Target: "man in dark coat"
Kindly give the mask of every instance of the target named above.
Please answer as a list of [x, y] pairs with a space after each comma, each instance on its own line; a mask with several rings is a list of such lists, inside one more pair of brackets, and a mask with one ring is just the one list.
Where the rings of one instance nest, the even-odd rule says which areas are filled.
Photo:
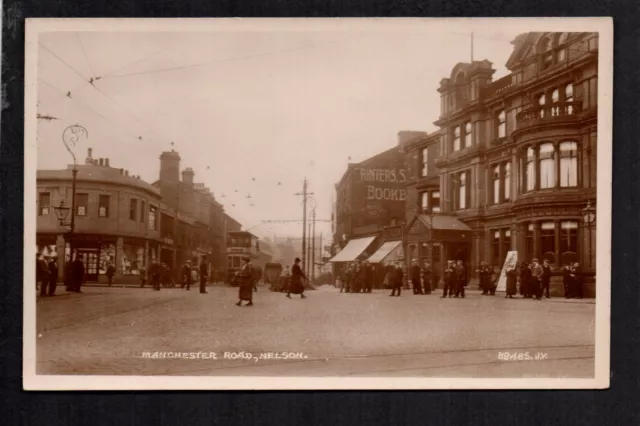
[[72, 279], [71, 283], [72, 283], [71, 291], [81, 293], [81, 287], [84, 281], [85, 273], [85, 269], [83, 261], [77, 255], [75, 259], [72, 263], [71, 268]]
[[307, 278], [300, 266], [301, 258], [295, 258], [294, 263], [292, 270], [291, 282], [286, 297], [291, 299], [291, 293], [296, 294], [300, 294], [302, 299], [307, 297], [304, 294], [304, 286], [302, 280], [307, 280]]
[[550, 298], [550, 290], [551, 268], [548, 259], [544, 259], [542, 267], [541, 286], [541, 291], [546, 298]]
[[48, 296], [54, 296], [56, 289], [57, 285], [58, 273], [57, 258], [54, 257], [49, 260], [48, 266], [49, 277], [48, 284]]
[[47, 289], [49, 278], [49, 270], [48, 265], [45, 259], [38, 253], [36, 256], [36, 289], [39, 283], [40, 289], [40, 296], [43, 297], [47, 296]]
[[458, 297], [465, 298], [465, 289], [467, 282], [466, 270], [463, 264], [462, 260], [458, 260], [455, 268], [456, 276], [456, 288], [455, 297], [458, 298]]
[[107, 267], [106, 270], [106, 274], [108, 281], [108, 285], [111, 286], [112, 286], [113, 277], [115, 273], [115, 268], [111, 262], [109, 262]]
[[150, 283], [152, 287], [155, 291], [160, 291], [160, 273], [161, 275], [160, 265], [156, 262], [152, 262], [149, 266], [148, 274], [149, 274]]
[[[392, 284], [392, 292], [389, 296], [395, 296], [399, 297], [401, 294], [402, 287], [404, 275], [402, 268], [398, 262], [394, 266], [393, 274], [391, 275], [392, 279], [391, 286]], [[395, 294], [397, 290], [397, 295]]]
[[186, 286], [186, 290], [190, 290], [190, 287], [192, 283], [192, 279], [191, 268], [192, 270], [191, 262], [189, 259], [182, 268], [181, 273], [182, 280], [181, 288], [185, 288]]
[[422, 277], [424, 292], [424, 294], [431, 294], [431, 288], [432, 270], [431, 266], [429, 262], [425, 262], [421, 272], [422, 272]]
[[572, 279], [573, 281], [572, 274], [572, 265], [569, 263], [563, 267], [563, 278], [564, 294], [566, 299], [573, 298], [571, 292], [573, 288]]
[[571, 293], [574, 298], [581, 299], [583, 298], [583, 279], [582, 274], [580, 268], [580, 264], [577, 262], [575, 262], [571, 270], [571, 274], [572, 280], [571, 279], [572, 287]]
[[516, 267], [512, 267], [506, 271], [506, 294], [505, 298], [512, 298], [517, 292], [517, 272], [515, 268]]
[[369, 262], [365, 261], [364, 264], [364, 292], [367, 293], [372, 293], [374, 277], [374, 271], [373, 267]]
[[488, 295], [490, 291], [492, 286], [491, 281], [492, 270], [484, 260], [481, 263], [480, 269], [478, 270], [480, 282], [480, 287], [482, 291], [482, 295]]
[[208, 265], [204, 257], [201, 261], [200, 266], [200, 292], [201, 294], [205, 294], [207, 293], [206, 289], [206, 285], [208, 276]]
[[253, 306], [252, 297], [253, 299], [253, 279], [254, 273], [253, 268], [251, 264], [251, 259], [248, 257], [243, 257], [244, 264], [241, 270], [234, 276], [234, 281], [238, 282], [239, 286], [239, 301], [235, 304], [238, 306], [242, 306], [242, 301], [248, 301], [247, 306]]
[[527, 262], [523, 261], [520, 267], [520, 292], [524, 298], [530, 298], [532, 294], [531, 279], [532, 275], [531, 270]]
[[447, 294], [450, 299], [453, 294], [456, 287], [456, 275], [454, 266], [453, 261], [449, 260], [446, 267], [444, 271], [443, 295], [442, 298], [447, 298]]
[[418, 263], [417, 259], [413, 259], [412, 264], [410, 271], [410, 277], [413, 289], [414, 295], [423, 294], [421, 282], [421, 272]]

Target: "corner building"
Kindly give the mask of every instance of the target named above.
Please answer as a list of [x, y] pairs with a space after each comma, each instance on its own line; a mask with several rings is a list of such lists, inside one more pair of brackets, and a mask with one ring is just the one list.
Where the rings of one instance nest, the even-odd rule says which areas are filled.
[[[511, 74], [492, 82], [493, 65], [487, 60], [456, 64], [449, 78], [442, 79], [438, 90], [441, 96], [441, 116], [435, 123], [440, 129], [440, 156], [436, 162], [440, 175], [441, 208], [444, 213], [451, 212], [472, 229], [470, 248], [470, 270], [474, 271], [483, 260], [500, 267], [508, 250], [518, 250], [518, 260], [548, 259], [556, 272], [569, 261], [579, 261], [586, 276], [585, 295], [594, 295], [595, 255], [595, 219], [585, 220], [583, 209], [596, 203], [597, 101], [598, 35], [594, 33], [529, 33], [520, 35], [511, 43], [515, 46], [506, 66]], [[561, 282], [556, 277], [551, 284], [556, 294], [561, 290]]]

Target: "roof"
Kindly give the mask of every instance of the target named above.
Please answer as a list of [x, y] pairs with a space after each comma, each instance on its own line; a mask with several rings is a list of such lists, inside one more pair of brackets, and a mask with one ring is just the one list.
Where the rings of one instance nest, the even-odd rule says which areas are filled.
[[[135, 187], [146, 191], [160, 198], [160, 193], [158, 189], [145, 181], [134, 177], [121, 174], [120, 169], [105, 166], [85, 165], [77, 165], [77, 181], [109, 183], [116, 185]], [[49, 180], [72, 181], [72, 171], [70, 168], [61, 170], [37, 170], [37, 180]]]
[[441, 215], [439, 214], [431, 216], [425, 214], [421, 214], [417, 217], [426, 227], [441, 230], [471, 231], [470, 227], [462, 222], [454, 216], [448, 215]]

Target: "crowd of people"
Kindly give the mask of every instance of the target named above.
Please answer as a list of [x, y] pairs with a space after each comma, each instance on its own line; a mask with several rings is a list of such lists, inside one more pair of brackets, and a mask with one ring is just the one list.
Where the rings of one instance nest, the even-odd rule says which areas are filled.
[[[506, 270], [506, 298], [512, 298], [519, 292], [522, 297], [540, 300], [544, 297], [550, 298], [550, 284], [552, 273], [551, 267], [547, 259], [544, 259], [541, 265], [538, 259], [533, 259], [532, 262], [523, 261]], [[582, 299], [582, 274], [580, 270], [580, 266], [578, 262], [569, 262], [562, 269], [564, 293], [564, 297], [568, 299], [573, 298]]]

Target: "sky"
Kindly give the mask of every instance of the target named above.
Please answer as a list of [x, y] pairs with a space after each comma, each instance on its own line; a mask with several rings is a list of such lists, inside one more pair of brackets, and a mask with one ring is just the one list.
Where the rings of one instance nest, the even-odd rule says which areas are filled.
[[[62, 144], [61, 134], [68, 125], [79, 124], [87, 128], [89, 137], [79, 142], [76, 153], [79, 163], [84, 162], [87, 147], [93, 148], [94, 158], [108, 157], [112, 167], [123, 168], [149, 182], [159, 179], [159, 153], [173, 148], [181, 154], [181, 168], [192, 167], [197, 181], [209, 187], [228, 213], [259, 236], [301, 236], [301, 223], [261, 224], [265, 220], [298, 220], [302, 218], [300, 190], [306, 176], [317, 210], [316, 233], [329, 240], [332, 197], [335, 183], [341, 178], [349, 162], [359, 162], [396, 145], [399, 130], [434, 131], [440, 108], [439, 83], [459, 63], [471, 60], [471, 33], [463, 26], [440, 27], [434, 32], [408, 25], [406, 30], [382, 31], [373, 26], [345, 28], [339, 30], [283, 26], [250, 32], [244, 27], [234, 31], [60, 31], [40, 33], [38, 51], [37, 112], [58, 120], [38, 120], [38, 169], [62, 169], [73, 160]], [[507, 74], [504, 65], [512, 51], [515, 32], [499, 32], [474, 30], [473, 59], [491, 61], [496, 70], [494, 80]]]

